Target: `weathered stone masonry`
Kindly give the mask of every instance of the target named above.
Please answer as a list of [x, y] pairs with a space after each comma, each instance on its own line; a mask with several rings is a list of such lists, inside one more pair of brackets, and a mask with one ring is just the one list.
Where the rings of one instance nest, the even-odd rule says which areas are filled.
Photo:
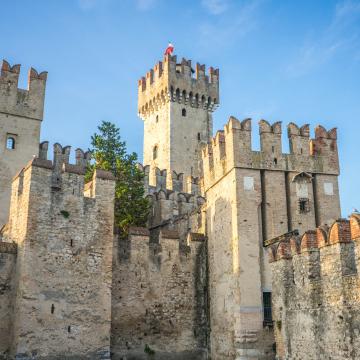
[[[54, 161], [47, 160], [48, 142], [39, 144], [40, 123], [42, 119], [46, 74], [30, 70], [28, 90], [17, 89], [19, 67], [3, 63], [0, 81], [0, 222], [5, 223], [11, 197], [9, 222], [0, 231], [0, 358], [11, 359], [154, 359], [274, 360], [272, 320], [265, 316], [265, 297], [274, 291], [276, 341], [279, 356], [291, 359], [317, 359], [315, 351], [324, 349], [339, 359], [356, 357], [358, 318], [358, 288], [352, 254], [354, 248], [358, 262], [357, 240], [330, 243], [337, 233], [347, 233], [348, 222], [330, 228], [328, 245], [311, 250], [310, 261], [302, 261], [304, 254], [293, 254], [294, 283], [288, 283], [289, 260], [273, 261], [276, 277], [271, 283], [271, 268], [263, 245], [274, 246], [281, 234], [295, 234], [322, 225], [322, 234], [328, 234], [324, 227], [340, 217], [338, 181], [339, 170], [336, 128], [328, 131], [321, 126], [316, 127], [314, 139], [310, 139], [309, 126], [287, 125], [291, 153], [283, 154], [281, 146], [281, 123], [259, 122], [261, 151], [251, 150], [251, 119], [240, 122], [232, 116], [223, 130], [212, 139], [212, 113], [219, 104], [219, 70], [211, 68], [205, 75], [205, 66], [197, 64], [194, 78], [190, 61], [183, 59], [179, 64], [174, 56], [168, 55], [139, 81], [139, 114], [144, 121], [144, 157], [145, 193], [152, 205], [147, 229], [133, 227], [127, 240], [113, 234], [114, 182], [110, 174], [98, 170], [90, 183], [84, 185], [84, 170], [90, 159], [89, 153], [76, 149], [76, 165], [69, 164], [70, 148], [54, 144]], [[351, 237], [358, 239], [358, 217], [351, 218]], [[322, 256], [320, 286], [311, 281], [319, 274], [316, 255]], [[311, 262], [310, 281], [302, 274]], [[15, 148], [7, 148], [9, 138], [15, 141]], [[327, 339], [317, 339], [326, 329]], [[13, 181], [10, 195], [11, 178], [22, 168]], [[300, 353], [305, 347], [310, 355]], [[336, 350], [340, 337], [343, 344]]]
[[[16, 176], [13, 182], [9, 223], [2, 233], [7, 242], [14, 242], [17, 246], [16, 265], [11, 274], [14, 280], [10, 301], [13, 311], [6, 333], [11, 334], [1, 345], [0, 353], [16, 359], [63, 359], [67, 353], [75, 359], [110, 359], [111, 300], [113, 234], [113, 216], [114, 182], [111, 174], [100, 170], [95, 172], [92, 182], [86, 186], [86, 191], [84, 195], [84, 169], [85, 155], [81, 150], [77, 149], [77, 165], [69, 164], [70, 147], [62, 148], [59, 144], [54, 144], [54, 162], [46, 160], [47, 143], [42, 143], [40, 153], [42, 158], [35, 158]], [[9, 258], [6, 265], [10, 269], [13, 259]], [[6, 306], [7, 302], [3, 301], [1, 306]]]
[[270, 124], [264, 120], [260, 120], [260, 135], [261, 151], [251, 151], [251, 120], [247, 119], [241, 122], [231, 116], [223, 131], [218, 131], [216, 135], [203, 151], [203, 174], [206, 220], [206, 233], [208, 241], [210, 319], [211, 328], [210, 343], [212, 359], [258, 359], [271, 358], [272, 352], [271, 333], [263, 325], [263, 293], [271, 291], [271, 274], [264, 249], [264, 244], [273, 237], [296, 228], [305, 230], [321, 221], [329, 223], [340, 216], [340, 210], [337, 177], [339, 171], [335, 129], [328, 132], [319, 125], [315, 130], [315, 139], [309, 139], [309, 127], [306, 125], [301, 128], [292, 123], [288, 126], [291, 154], [282, 154], [281, 143], [281, 123]]
[[329, 226], [322, 226], [313, 231], [307, 231], [301, 237], [295, 234], [285, 234], [278, 238], [273, 239], [274, 244], [269, 247], [269, 259], [271, 263], [273, 290], [273, 313], [278, 357], [282, 360], [304, 359], [309, 360], [332, 359], [360, 359], [360, 282], [359, 278], [360, 264], [360, 214], [353, 214], [349, 220], [339, 220]]

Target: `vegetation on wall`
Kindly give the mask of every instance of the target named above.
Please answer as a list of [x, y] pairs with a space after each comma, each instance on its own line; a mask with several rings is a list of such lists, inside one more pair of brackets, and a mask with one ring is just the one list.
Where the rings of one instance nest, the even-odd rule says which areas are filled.
[[103, 121], [98, 128], [98, 132], [91, 137], [91, 150], [92, 158], [96, 161], [88, 166], [85, 180], [91, 180], [95, 168], [111, 171], [115, 177], [116, 181], [115, 194], [115, 225], [120, 231], [121, 237], [127, 237], [129, 226], [145, 226], [149, 211], [149, 202], [144, 196], [144, 189], [143, 182], [144, 174], [137, 166], [137, 154], [133, 152], [128, 155], [125, 142], [121, 141], [120, 130], [112, 122]]

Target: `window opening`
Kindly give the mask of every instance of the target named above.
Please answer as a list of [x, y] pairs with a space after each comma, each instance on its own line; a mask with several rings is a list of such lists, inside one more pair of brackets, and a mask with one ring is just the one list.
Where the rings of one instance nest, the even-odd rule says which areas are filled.
[[8, 137], [6, 143], [6, 148], [10, 150], [16, 149], [15, 148], [15, 139], [12, 137]]
[[273, 324], [272, 313], [272, 307], [271, 292], [263, 292], [263, 303], [264, 321], [264, 326], [268, 326]]
[[158, 147], [156, 146], [154, 146], [153, 151], [153, 160], [155, 160], [158, 156]]
[[185, 117], [186, 117], [186, 110], [184, 107], [182, 110], [182, 116]]

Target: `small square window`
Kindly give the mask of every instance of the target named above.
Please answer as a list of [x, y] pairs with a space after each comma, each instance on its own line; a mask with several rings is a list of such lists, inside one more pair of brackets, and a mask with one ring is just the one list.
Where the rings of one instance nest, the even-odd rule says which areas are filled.
[[6, 149], [10, 150], [14, 150], [15, 148], [15, 137], [11, 136], [8, 136], [6, 140]]

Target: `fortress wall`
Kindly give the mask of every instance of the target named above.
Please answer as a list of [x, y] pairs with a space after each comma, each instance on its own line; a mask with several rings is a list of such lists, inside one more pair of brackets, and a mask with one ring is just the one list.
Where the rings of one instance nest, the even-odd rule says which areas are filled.
[[290, 234], [278, 239], [274, 239], [275, 243], [270, 246], [269, 252], [272, 270], [273, 292], [273, 312], [278, 355], [280, 359], [296, 359], [300, 358], [317, 359], [324, 357], [335, 359], [359, 359], [359, 348], [358, 329], [360, 325], [359, 269], [359, 232], [360, 226], [359, 215], [355, 214], [349, 220], [338, 220], [329, 227], [324, 226], [318, 228], [314, 231], [308, 231], [300, 237]]
[[112, 289], [112, 350], [115, 359], [128, 358], [147, 359], [150, 351], [154, 351], [153, 359], [206, 359], [207, 349], [208, 324], [206, 318], [207, 299], [206, 294], [206, 258], [204, 237], [194, 234], [190, 234], [188, 240], [188, 246], [181, 246], [178, 233], [174, 231], [161, 230], [158, 242], [153, 242], [147, 229], [139, 228], [132, 228], [128, 239], [115, 239], [113, 284]]
[[5, 358], [9, 354], [11, 343], [12, 313], [13, 315], [14, 287], [14, 276], [16, 261], [17, 246], [13, 244], [0, 241], [0, 359]]
[[169, 172], [165, 169], [161, 170], [159, 168], [147, 165], [143, 166], [139, 164], [139, 168], [144, 174], [145, 192], [150, 202], [150, 213], [148, 225], [153, 235], [159, 236], [160, 229], [176, 230], [180, 237], [181, 244], [186, 244], [187, 237], [189, 232], [205, 234], [205, 222], [204, 207], [205, 199], [200, 195], [199, 182], [199, 178], [189, 176], [185, 178], [184, 174], [173, 171]]
[[81, 151], [77, 151], [77, 165], [68, 164], [70, 148], [54, 144], [54, 162], [45, 159], [47, 144], [42, 144], [40, 151], [42, 158], [35, 158], [19, 174], [13, 182], [13, 195], [8, 234], [8, 240], [16, 242], [18, 246], [18, 258], [16, 272], [16, 292], [14, 318], [14, 331], [12, 343], [12, 355], [22, 359], [30, 359], [33, 355], [40, 359], [59, 359], [69, 354], [73, 356], [110, 359], [111, 291], [112, 267], [114, 183], [110, 174], [99, 170], [95, 172], [92, 183], [88, 185], [90, 197], [84, 197], [84, 161], [81, 165]]

